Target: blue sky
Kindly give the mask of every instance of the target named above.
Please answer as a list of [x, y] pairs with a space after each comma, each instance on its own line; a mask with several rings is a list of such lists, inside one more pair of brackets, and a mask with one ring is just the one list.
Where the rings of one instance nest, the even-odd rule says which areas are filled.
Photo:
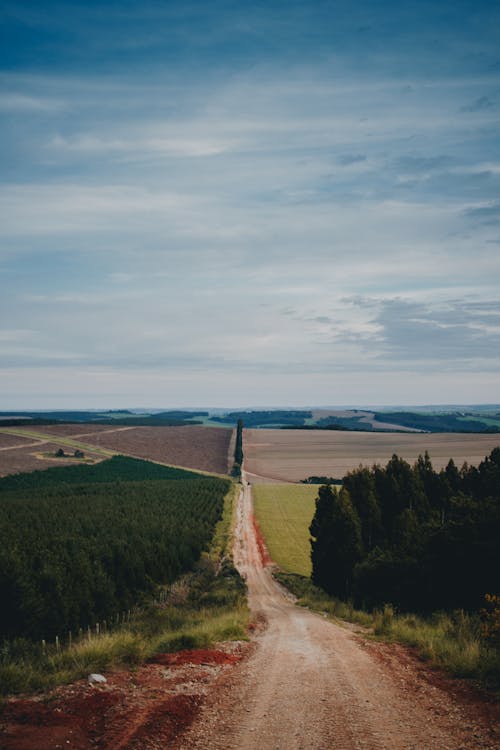
[[0, 49], [0, 402], [1, 408], [225, 406], [256, 405], [482, 403], [500, 401], [500, 9], [497, 3], [447, 2], [184, 2], [7, 2], [2, 5]]

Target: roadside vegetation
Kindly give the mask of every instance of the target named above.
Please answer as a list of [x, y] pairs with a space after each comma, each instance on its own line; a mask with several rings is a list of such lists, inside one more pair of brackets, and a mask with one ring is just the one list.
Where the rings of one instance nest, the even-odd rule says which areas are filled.
[[244, 457], [243, 448], [243, 422], [241, 418], [237, 420], [234, 456], [234, 461], [231, 474], [234, 478], [239, 479], [241, 478], [242, 465]]
[[[18, 522], [20, 518], [14, 503], [17, 497], [22, 519], [46, 534], [52, 545], [65, 551], [59, 563], [50, 554], [40, 579], [37, 568], [44, 556], [24, 562], [24, 580], [17, 580], [18, 587], [28, 582], [39, 598], [14, 597], [13, 608], [2, 611], [3, 642], [0, 649], [0, 694], [38, 690], [112, 668], [137, 664], [159, 652], [208, 646], [220, 640], [244, 639], [248, 616], [245, 585], [233, 565], [230, 557], [236, 484], [122, 457], [92, 467], [69, 467], [38, 478], [42, 499], [37, 520], [32, 506], [24, 499], [30, 475], [5, 478], [10, 485], [17, 483], [21, 489], [0, 491], [0, 512]], [[59, 612], [83, 612], [71, 607], [85, 588], [85, 572], [90, 567], [103, 591], [89, 591], [85, 604], [94, 607], [86, 622], [65, 631], [66, 620], [58, 627], [42, 619], [45, 611], [52, 616]], [[97, 559], [100, 569], [92, 563], [82, 567], [80, 558], [86, 554], [84, 539], [92, 538], [92, 553], [102, 525], [110, 549]], [[153, 474], [155, 480], [104, 482], [106, 474], [120, 473], [120, 465], [125, 474]], [[90, 527], [64, 539], [65, 520], [63, 507], [77, 525], [86, 517]], [[109, 594], [128, 596], [128, 605], [111, 614]], [[77, 551], [77, 569], [69, 568], [69, 588], [62, 583], [66, 565]], [[94, 480], [85, 485], [72, 483], [81, 472], [92, 471]], [[65, 474], [69, 484], [50, 484], [56, 476]], [[105, 523], [110, 506], [118, 510], [118, 515], [109, 516], [111, 526]], [[47, 590], [47, 609], [36, 608]], [[45, 521], [62, 537], [56, 539], [44, 525]], [[70, 499], [74, 505], [58, 507], [60, 499]], [[5, 574], [1, 584], [13, 586]], [[41, 553], [31, 539], [34, 555]], [[69, 548], [72, 552], [70, 559], [63, 558]], [[1, 569], [10, 573], [3, 559]], [[50, 505], [60, 512], [47, 512]], [[27, 504], [31, 517], [25, 519]], [[170, 471], [175, 478], [165, 479]], [[45, 586], [50, 577], [51, 589]], [[129, 580], [133, 587], [124, 588]]]
[[[475, 678], [491, 686], [500, 687], [500, 600], [498, 593], [500, 565], [498, 543], [500, 532], [500, 449], [496, 449], [476, 468], [465, 465], [459, 470], [451, 460], [445, 470], [434, 472], [427, 454], [411, 466], [394, 455], [385, 467], [360, 468], [347, 474], [340, 490], [329, 485], [316, 488], [315, 512], [311, 510], [312, 496], [299, 500], [292, 485], [254, 486], [256, 515], [272, 558], [281, 568], [276, 578], [299, 597], [299, 604], [367, 627], [378, 637], [407, 644], [416, 648], [422, 657], [458, 676]], [[306, 556], [312, 560], [312, 579], [307, 577]], [[314, 491], [314, 487], [300, 488]]]
[[462, 610], [447, 612], [440, 611], [427, 616], [399, 612], [390, 604], [368, 611], [354, 607], [352, 601], [344, 601], [328, 594], [322, 589], [314, 585], [310, 578], [294, 574], [277, 571], [274, 575], [277, 580], [297, 597], [297, 604], [339, 620], [355, 623], [366, 629], [364, 633], [383, 641], [396, 642], [415, 648], [422, 659], [456, 677], [472, 679], [489, 688], [500, 691], [500, 641], [498, 637], [500, 618], [500, 600], [496, 597], [485, 597], [485, 606], [480, 613], [467, 613]]

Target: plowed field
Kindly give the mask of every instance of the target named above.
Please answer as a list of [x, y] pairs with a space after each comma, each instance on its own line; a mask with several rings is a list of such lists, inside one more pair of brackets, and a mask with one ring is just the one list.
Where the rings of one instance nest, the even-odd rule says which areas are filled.
[[451, 457], [459, 467], [465, 461], [476, 466], [494, 448], [500, 445], [500, 435], [444, 433], [428, 434], [374, 433], [366, 432], [322, 431], [263, 429], [249, 429], [244, 431], [244, 450], [247, 475], [252, 483], [261, 481], [269, 482], [269, 478], [286, 482], [296, 482], [313, 475], [325, 475], [340, 478], [360, 464], [370, 466], [376, 463], [385, 464], [394, 453], [412, 463], [428, 449], [435, 470], [444, 467]]
[[181, 427], [135, 427], [120, 431], [95, 433], [82, 438], [87, 443], [136, 457], [154, 460], [178, 466], [218, 473], [227, 473], [229, 460], [228, 453], [232, 429], [227, 429], [193, 426]]
[[[44, 455], [61, 447], [69, 454], [78, 448], [84, 451], [86, 458], [101, 460], [114, 452], [182, 467], [223, 474], [228, 472], [233, 460], [230, 454], [231, 429], [192, 426], [168, 427], [113, 427], [98, 425], [75, 424], [71, 425], [54, 425], [39, 427], [15, 427], [15, 434], [5, 431], [0, 433], [4, 450], [0, 445], [0, 475], [46, 468], [56, 465], [55, 460]], [[68, 464], [72, 460], [68, 458], [63, 461]]]

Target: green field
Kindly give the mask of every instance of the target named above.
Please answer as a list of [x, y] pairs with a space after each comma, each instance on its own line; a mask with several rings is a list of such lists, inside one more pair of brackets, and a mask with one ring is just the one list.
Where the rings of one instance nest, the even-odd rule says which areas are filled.
[[315, 499], [318, 493], [318, 485], [274, 484], [272, 485], [252, 485], [255, 515], [260, 526], [271, 557], [283, 571], [300, 574], [308, 577], [311, 573], [309, 527], [315, 511]]

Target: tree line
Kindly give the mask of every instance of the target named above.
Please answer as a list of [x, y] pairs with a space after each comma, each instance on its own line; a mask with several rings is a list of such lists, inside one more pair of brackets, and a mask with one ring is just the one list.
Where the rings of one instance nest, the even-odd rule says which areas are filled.
[[243, 461], [244, 456], [243, 449], [243, 421], [241, 418], [237, 420], [236, 433], [236, 437], [234, 455], [234, 462], [233, 467], [231, 472], [232, 476], [237, 478], [241, 477], [241, 468]]
[[222, 516], [224, 498], [230, 486], [229, 480], [209, 478], [143, 461], [118, 457], [92, 467], [69, 467], [11, 477], [0, 480], [0, 600], [2, 604], [0, 619], [0, 638], [50, 638], [93, 625], [132, 607], [162, 584], [170, 583], [195, 563], [211, 541], [216, 523]]
[[314, 517], [310, 526], [313, 581], [330, 593], [344, 599], [353, 599], [356, 605], [368, 608], [390, 602], [405, 611], [431, 612], [440, 609], [462, 608], [473, 611], [481, 607], [486, 593], [498, 593], [500, 562], [500, 448], [496, 448], [476, 467], [465, 464], [459, 470], [452, 459], [440, 472], [434, 471], [428, 452], [412, 466], [395, 454], [385, 466], [362, 467], [347, 474], [339, 491], [329, 485], [320, 488]]

